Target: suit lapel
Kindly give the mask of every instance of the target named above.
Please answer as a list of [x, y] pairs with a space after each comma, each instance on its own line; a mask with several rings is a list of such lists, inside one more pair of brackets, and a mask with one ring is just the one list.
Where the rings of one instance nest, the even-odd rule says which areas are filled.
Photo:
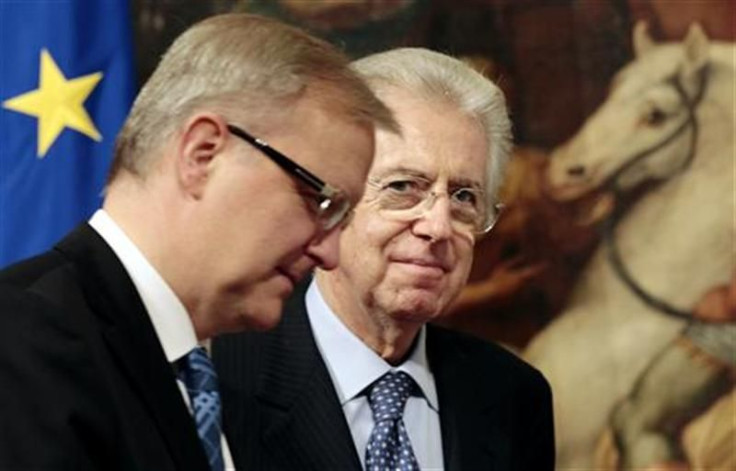
[[264, 367], [260, 378], [257, 394], [264, 418], [263, 441], [266, 447], [272, 447], [274, 453], [284, 453], [291, 469], [313, 470], [318, 471], [332, 469], [361, 471], [361, 466], [349, 429], [331, 379], [314, 340], [306, 313], [303, 289], [292, 295], [279, 328], [271, 333], [264, 354]]
[[505, 454], [500, 450], [505, 447], [508, 440], [495, 426], [494, 398], [495, 394], [492, 389], [485, 387], [484, 378], [478, 378], [478, 371], [488, 370], [474, 364], [474, 358], [462, 349], [461, 345], [451, 341], [446, 332], [428, 325], [427, 340], [427, 351], [429, 363], [435, 378], [438, 396], [445, 471], [488, 471], [504, 469], [499, 464], [499, 455]]
[[140, 298], [127, 273], [113, 252], [96, 232], [85, 224], [60, 243], [56, 248], [74, 260], [79, 268], [79, 274], [88, 303], [99, 325], [104, 340], [124, 375], [154, 421], [178, 469], [209, 469], [205, 455], [196, 433], [196, 429], [176, 384], [173, 370], [167, 360]]

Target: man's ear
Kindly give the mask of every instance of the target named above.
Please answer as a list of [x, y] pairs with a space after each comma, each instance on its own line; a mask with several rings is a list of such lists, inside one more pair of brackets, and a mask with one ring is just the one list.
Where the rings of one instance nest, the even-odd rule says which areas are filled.
[[196, 198], [200, 197], [208, 180], [216, 156], [224, 149], [227, 135], [226, 125], [220, 116], [210, 113], [198, 113], [188, 119], [180, 134], [176, 163], [176, 168], [179, 182], [183, 190]]

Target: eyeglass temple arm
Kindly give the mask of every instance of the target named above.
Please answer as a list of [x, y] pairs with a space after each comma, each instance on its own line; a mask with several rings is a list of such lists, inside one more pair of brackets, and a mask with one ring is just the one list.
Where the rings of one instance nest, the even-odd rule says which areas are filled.
[[319, 192], [327, 196], [333, 193], [333, 189], [318, 177], [270, 146], [268, 143], [252, 136], [241, 129], [232, 125], [226, 125], [229, 131], [252, 145], [272, 159], [278, 165], [290, 173], [298, 174], [306, 183]]

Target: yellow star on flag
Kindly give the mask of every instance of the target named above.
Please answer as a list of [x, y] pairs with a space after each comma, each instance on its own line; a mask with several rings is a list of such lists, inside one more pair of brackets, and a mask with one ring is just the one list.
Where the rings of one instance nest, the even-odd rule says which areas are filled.
[[37, 156], [42, 159], [65, 127], [76, 130], [97, 141], [103, 139], [83, 105], [84, 102], [104, 75], [99, 72], [67, 80], [48, 51], [44, 48], [41, 52], [39, 85], [38, 89], [19, 95], [3, 102], [3, 107], [15, 111], [37, 117], [38, 121], [38, 133]]

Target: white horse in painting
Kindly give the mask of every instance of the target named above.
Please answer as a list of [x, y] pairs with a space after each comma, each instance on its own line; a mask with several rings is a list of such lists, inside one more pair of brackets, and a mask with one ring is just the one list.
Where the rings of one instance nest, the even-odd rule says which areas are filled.
[[[635, 60], [615, 77], [608, 100], [591, 116], [577, 135], [553, 153], [547, 177], [551, 191], [559, 200], [574, 199], [595, 189], [614, 188], [621, 194], [651, 179], [659, 183], [632, 205], [617, 222], [613, 236], [628, 274], [648, 297], [687, 314], [710, 288], [728, 283], [734, 270], [735, 79], [735, 44], [711, 42], [697, 25], [691, 28], [683, 43], [653, 44], [642, 24], [636, 26], [634, 37]], [[581, 276], [567, 306], [559, 316], [531, 342], [524, 356], [547, 376], [554, 390], [558, 448], [558, 469], [598, 470], [594, 455], [598, 441], [607, 428], [616, 402], [630, 393], [636, 381], [658, 353], [680, 334], [687, 320], [662, 313], [633, 292], [611, 265], [609, 248], [602, 244]], [[730, 410], [723, 420], [733, 430], [734, 405], [730, 395]]]

